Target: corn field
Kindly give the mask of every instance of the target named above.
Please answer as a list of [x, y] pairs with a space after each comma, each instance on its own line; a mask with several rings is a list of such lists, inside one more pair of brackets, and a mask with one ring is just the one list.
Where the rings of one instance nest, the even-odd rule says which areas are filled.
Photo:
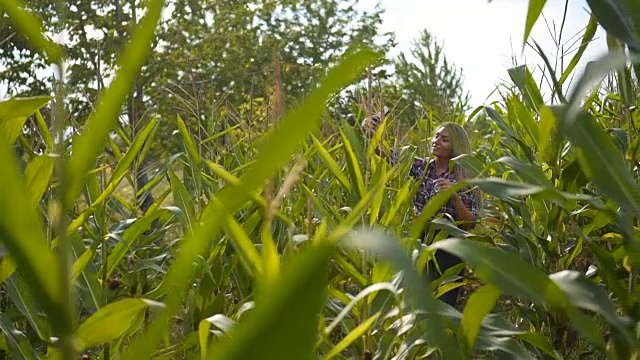
[[[640, 355], [640, 184], [640, 95], [640, 2], [633, 0], [588, 1], [592, 15], [577, 52], [561, 73], [548, 66], [545, 74], [552, 84], [550, 94], [545, 94], [526, 65], [507, 69], [512, 83], [500, 89], [501, 99], [452, 120], [468, 129], [475, 152], [453, 159], [474, 176], [435, 196], [417, 217], [411, 201], [418, 185], [407, 177], [413, 156], [424, 156], [437, 121], [429, 117], [394, 135], [392, 113], [369, 140], [357, 125], [327, 115], [326, 102], [342, 89], [357, 82], [382, 55], [365, 48], [348, 52], [314, 91], [260, 134], [217, 118], [199, 124], [204, 134], [192, 134], [181, 117], [155, 116], [139, 132], [118, 121], [119, 112], [146, 57], [165, 2], [152, 0], [122, 55], [119, 70], [81, 130], [69, 134], [62, 82], [53, 96], [14, 98], [0, 103], [0, 233], [2, 244], [0, 310], [0, 357], [15, 359], [285, 359], [484, 359], [488, 358], [547, 359], [637, 359]], [[436, 213], [458, 187], [478, 186], [485, 197], [479, 223], [473, 229], [463, 230]], [[36, 49], [61, 70], [65, 53], [39, 31], [38, 20], [13, 0], [2, 0], [0, 5]], [[160, 121], [172, 121], [184, 150], [148, 166], [145, 160]], [[464, 259], [469, 269], [457, 278], [458, 266], [429, 284], [423, 274], [437, 248], [446, 250]], [[610, 53], [587, 66], [586, 72], [569, 87], [569, 82], [598, 25], [606, 29]], [[465, 295], [458, 309], [442, 303], [437, 297], [459, 286]], [[377, 150], [398, 147], [400, 137], [408, 140], [397, 163], [389, 163]], [[531, 0], [524, 33], [529, 33], [545, 2]], [[428, 221], [444, 229], [424, 243], [419, 238]], [[136, 179], [142, 167], [149, 179], [141, 188]], [[48, 104], [54, 110], [45, 115], [40, 110]], [[543, 49], [537, 50], [549, 65]]]

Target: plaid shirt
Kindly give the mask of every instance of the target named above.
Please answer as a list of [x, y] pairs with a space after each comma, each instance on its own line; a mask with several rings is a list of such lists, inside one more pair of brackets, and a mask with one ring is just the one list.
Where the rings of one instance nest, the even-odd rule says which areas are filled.
[[[416, 211], [419, 215], [426, 204], [437, 192], [434, 186], [434, 180], [442, 178], [457, 181], [454, 172], [444, 173], [439, 176], [436, 172], [436, 168], [434, 159], [428, 162], [421, 158], [415, 157], [410, 170], [410, 176], [422, 182], [413, 200]], [[474, 194], [466, 189], [460, 189], [457, 193], [460, 198], [467, 209], [473, 213], [474, 222], [477, 218], [477, 206]], [[440, 212], [449, 215], [455, 221], [457, 221], [455, 207], [455, 203], [453, 199], [449, 199], [449, 201], [441, 208]], [[426, 166], [426, 176], [424, 176], [425, 168]]]

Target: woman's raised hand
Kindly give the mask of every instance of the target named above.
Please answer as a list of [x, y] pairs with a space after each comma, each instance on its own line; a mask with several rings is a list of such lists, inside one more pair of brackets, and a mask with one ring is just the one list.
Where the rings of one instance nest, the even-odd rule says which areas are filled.
[[362, 121], [361, 125], [363, 130], [365, 134], [369, 137], [373, 136], [376, 132], [380, 125], [381, 121], [379, 114], [377, 114], [366, 118]]
[[378, 129], [383, 119], [389, 112], [388, 108], [384, 107], [383, 111], [379, 113], [370, 116], [364, 119], [361, 124], [363, 130], [366, 136], [370, 137], [374, 135]]

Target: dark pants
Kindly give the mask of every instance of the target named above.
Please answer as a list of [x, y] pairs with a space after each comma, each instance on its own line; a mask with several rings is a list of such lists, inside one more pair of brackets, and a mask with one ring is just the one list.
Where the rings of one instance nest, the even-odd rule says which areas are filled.
[[[437, 279], [450, 268], [464, 262], [459, 257], [443, 250], [437, 250], [435, 254], [435, 261], [437, 261], [440, 271], [440, 273], [433, 260], [429, 261], [426, 271], [429, 281], [433, 281]], [[455, 288], [442, 295], [439, 299], [448, 304], [454, 307], [458, 298], [460, 287]], [[462, 269], [456, 274], [459, 275], [462, 273]]]

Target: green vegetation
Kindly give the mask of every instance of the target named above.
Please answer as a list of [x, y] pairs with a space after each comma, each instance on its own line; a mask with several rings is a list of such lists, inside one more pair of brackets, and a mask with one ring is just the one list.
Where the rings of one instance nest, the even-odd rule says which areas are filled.
[[[371, 91], [386, 49], [367, 42], [373, 33], [353, 33], [353, 40], [329, 45], [333, 58], [291, 72], [271, 45], [250, 50], [269, 58], [261, 66], [273, 66], [272, 77], [230, 90], [243, 107], [230, 116], [231, 107], [208, 102], [229, 89], [209, 89], [214, 93], [167, 97], [159, 107], [149, 106], [144, 94], [149, 68], [163, 65], [192, 81], [175, 61], [154, 65], [158, 39], [170, 29], [162, 19], [163, 0], [115, 6], [123, 12], [145, 9], [120, 20], [118, 57], [109, 60], [117, 70], [106, 87], [97, 86], [93, 107], [75, 113], [76, 86], [91, 77], [69, 65], [72, 76], [42, 86], [45, 91], [0, 102], [0, 238], [3, 248], [0, 264], [0, 356], [15, 359], [75, 359], [82, 355], [104, 359], [293, 359], [538, 358], [567, 359], [590, 358], [632, 359], [640, 356], [638, 270], [640, 266], [640, 126], [639, 97], [640, 5], [633, 0], [588, 1], [593, 16], [581, 40], [586, 47], [599, 23], [607, 30], [610, 54], [590, 66], [569, 92], [568, 83], [584, 50], [577, 51], [565, 69], [554, 69], [543, 51], [552, 92], [546, 101], [526, 65], [507, 70], [512, 80], [500, 101], [475, 109], [468, 117], [424, 102], [425, 116], [392, 131], [396, 112], [387, 117], [369, 141], [331, 106], [336, 97], [358, 87]], [[462, 230], [434, 214], [462, 182], [433, 198], [417, 218], [410, 202], [416, 187], [406, 176], [413, 154], [425, 154], [427, 141], [442, 116], [463, 124], [472, 136], [476, 152], [454, 160], [474, 175], [467, 183], [479, 186], [485, 195], [482, 221], [472, 230]], [[16, 0], [1, 0], [1, 30], [11, 29], [32, 58], [60, 69], [73, 54], [38, 31], [41, 20]], [[471, 266], [467, 275], [436, 288], [424, 281], [422, 271], [437, 247], [459, 255]], [[332, 1], [260, 2], [265, 12], [286, 5], [313, 12], [315, 4], [331, 10]], [[458, 311], [436, 299], [453, 286], [464, 286], [466, 296]], [[396, 166], [377, 155], [379, 148], [411, 141]], [[428, 220], [443, 228], [431, 245], [422, 245], [417, 237]], [[232, 2], [204, 2], [229, 19], [242, 20]], [[214, 43], [198, 28], [173, 46]], [[538, 17], [545, 1], [530, 0], [526, 34]], [[372, 110], [374, 95], [351, 105], [358, 119]], [[203, 25], [176, 10], [176, 28]], [[65, 18], [75, 21], [60, 5], [54, 19], [60, 30]], [[287, 87], [284, 75], [295, 77], [304, 88]], [[241, 93], [254, 84], [263, 95], [262, 105], [256, 94]], [[375, 35], [377, 14], [363, 22]], [[200, 77], [220, 76], [204, 65]], [[189, 111], [177, 111], [170, 101], [181, 101]], [[199, 3], [187, 2], [192, 14]], [[119, 121], [124, 107], [127, 121]]]

